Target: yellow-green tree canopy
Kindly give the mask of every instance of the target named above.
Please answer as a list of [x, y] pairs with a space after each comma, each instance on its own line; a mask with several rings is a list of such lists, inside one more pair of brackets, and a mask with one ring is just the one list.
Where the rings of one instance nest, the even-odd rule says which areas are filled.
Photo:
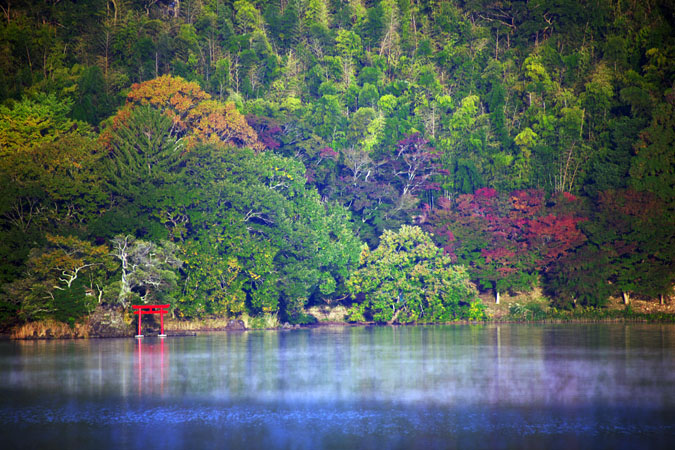
[[387, 230], [382, 235], [380, 244], [373, 252], [364, 245], [360, 259], [360, 268], [352, 274], [347, 283], [348, 289], [357, 301], [363, 295], [363, 301], [355, 305], [350, 311], [352, 320], [365, 320], [368, 314], [377, 322], [422, 323], [450, 321], [460, 319], [483, 319], [483, 313], [477, 298], [477, 292], [464, 267], [452, 264], [450, 258], [444, 255], [442, 250], [433, 243], [430, 235], [418, 227], [403, 225], [397, 233]]
[[22, 151], [26, 151], [42, 144], [55, 141], [67, 135], [88, 135], [91, 129], [86, 123], [74, 120], [68, 117], [70, 110], [71, 102], [58, 100], [54, 95], [41, 94], [34, 99], [26, 98], [10, 107], [0, 104], [0, 157]]

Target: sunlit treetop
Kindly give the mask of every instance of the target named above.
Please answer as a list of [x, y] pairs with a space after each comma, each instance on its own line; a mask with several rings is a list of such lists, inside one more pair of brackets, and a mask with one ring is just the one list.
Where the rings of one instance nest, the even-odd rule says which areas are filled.
[[258, 151], [263, 150], [266, 146], [259, 141], [257, 133], [248, 123], [245, 118], [236, 108], [233, 102], [222, 103], [217, 101], [209, 100], [201, 103], [191, 111], [188, 117], [192, 123], [192, 128], [196, 138], [201, 141], [212, 143], [224, 142], [231, 143], [239, 147], [249, 147]]
[[140, 106], [149, 106], [157, 109], [172, 119], [173, 123], [171, 134], [177, 137], [186, 137], [187, 147], [190, 148], [198, 142], [223, 143], [240, 147], [248, 147], [258, 151], [263, 150], [264, 146], [259, 140], [256, 131], [248, 125], [245, 118], [231, 102], [222, 103], [215, 101], [195, 83], [186, 81], [179, 77], [165, 75], [149, 81], [132, 85], [125, 106], [112, 118], [108, 129], [100, 135], [104, 145], [110, 140], [110, 132], [126, 126], [132, 110]]
[[200, 103], [211, 98], [209, 94], [203, 91], [197, 83], [186, 81], [182, 78], [166, 75], [141, 83], [133, 84], [127, 97], [126, 106], [131, 107], [139, 105], [149, 105], [157, 108], [173, 119], [176, 127], [183, 130], [187, 128], [190, 112]]
[[71, 102], [67, 100], [59, 100], [55, 96], [40, 94], [34, 99], [26, 98], [10, 107], [4, 105], [0, 106], [0, 155], [12, 154], [21, 151], [26, 151], [48, 142], [53, 142], [66, 135], [90, 135], [91, 130], [87, 123], [70, 119], [68, 115], [70, 110]]

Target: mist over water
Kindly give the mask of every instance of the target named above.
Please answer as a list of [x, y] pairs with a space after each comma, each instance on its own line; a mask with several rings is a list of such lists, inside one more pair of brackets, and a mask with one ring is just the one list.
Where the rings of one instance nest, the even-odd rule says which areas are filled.
[[0, 432], [14, 447], [163, 448], [541, 448], [668, 448], [675, 436], [675, 325], [576, 324], [572, 325], [485, 325], [390, 327], [345, 327], [200, 335], [196, 337], [68, 341], [0, 342]]

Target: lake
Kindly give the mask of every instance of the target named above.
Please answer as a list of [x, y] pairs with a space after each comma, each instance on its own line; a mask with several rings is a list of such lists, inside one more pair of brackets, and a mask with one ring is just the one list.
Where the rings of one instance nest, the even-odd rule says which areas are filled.
[[337, 448], [472, 448], [567, 448], [670, 448], [675, 439], [675, 325], [645, 324], [517, 324], [389, 327], [323, 327], [311, 329], [204, 334], [193, 337], [59, 341], [0, 341], [0, 434], [4, 448], [195, 448]]

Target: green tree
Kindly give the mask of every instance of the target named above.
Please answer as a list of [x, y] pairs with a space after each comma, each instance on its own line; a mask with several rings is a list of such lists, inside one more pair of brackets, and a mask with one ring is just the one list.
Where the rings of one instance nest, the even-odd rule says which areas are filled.
[[675, 109], [671, 103], [663, 103], [657, 108], [651, 124], [640, 133], [640, 137], [635, 146], [636, 155], [631, 162], [630, 174], [632, 186], [636, 189], [650, 191], [668, 203], [671, 210], [675, 210], [675, 153], [673, 149], [675, 145]]
[[185, 244], [180, 244], [184, 252], [186, 278], [184, 292], [179, 302], [181, 312], [187, 315], [251, 313], [280, 313], [287, 321], [300, 320], [307, 302], [338, 298], [344, 292], [343, 282], [356, 262], [360, 243], [351, 230], [348, 212], [342, 207], [322, 202], [316, 190], [306, 187], [305, 169], [299, 161], [266, 152], [255, 154], [248, 150], [206, 146], [198, 147], [187, 155], [184, 177], [186, 189], [196, 194], [187, 209], [190, 233]]
[[[97, 221], [101, 226], [94, 227], [98, 233], [108, 237], [113, 233], [126, 232], [144, 228], [156, 228], [158, 217], [161, 221], [168, 218], [165, 213], [176, 209], [177, 179], [176, 170], [181, 160], [181, 154], [184, 149], [184, 139], [172, 136], [171, 132], [173, 124], [172, 120], [155, 109], [147, 106], [131, 109], [127, 115], [120, 117], [105, 131], [103, 145], [109, 150], [102, 162], [102, 170], [107, 187], [111, 193], [115, 195], [115, 200], [109, 213]], [[109, 219], [110, 214], [117, 215], [121, 211], [131, 214], [131, 220], [119, 225]], [[153, 238], [164, 236], [165, 232], [149, 231]]]
[[121, 268], [121, 278], [117, 298], [117, 302], [127, 308], [132, 302], [139, 301], [145, 303], [162, 302], [175, 303], [172, 296], [177, 285], [178, 276], [177, 271], [183, 263], [177, 256], [178, 250], [175, 244], [164, 241], [159, 244], [134, 238], [129, 235], [119, 235], [112, 239], [112, 255], [119, 260]]
[[45, 247], [32, 250], [27, 265], [25, 277], [6, 286], [5, 291], [9, 301], [17, 303], [18, 317], [26, 321], [46, 319], [52, 317], [65, 322], [72, 322], [89, 313], [101, 302], [105, 282], [116, 266], [108, 256], [108, 246], [96, 246], [72, 236], [57, 236], [47, 235]]
[[608, 282], [612, 269], [610, 256], [604, 251], [593, 244], [589, 243], [568, 254], [553, 264], [550, 270], [545, 272], [543, 278], [544, 291], [552, 300], [552, 304], [557, 307], [570, 308], [578, 306], [587, 307], [600, 307], [606, 304], [612, 292]]
[[179, 162], [184, 146], [180, 139], [171, 136], [172, 120], [151, 107], [140, 107], [132, 110], [123, 122], [118, 120], [106, 136], [105, 145], [109, 151], [106, 162], [108, 178], [111, 190], [115, 193], [132, 200], [148, 194], [160, 187], [166, 182], [166, 178]]
[[102, 71], [96, 65], [85, 69], [78, 79], [77, 86], [76, 100], [72, 108], [72, 117], [77, 120], [96, 126], [113, 112], [114, 99], [110, 97], [106, 89], [105, 82]]
[[352, 273], [347, 283], [350, 292], [356, 302], [350, 311], [352, 320], [364, 320], [368, 314], [377, 322], [422, 323], [445, 322], [470, 317], [470, 311], [479, 311], [476, 289], [470, 281], [467, 272], [462, 266], [454, 265], [432, 241], [430, 236], [419, 228], [403, 225], [398, 232], [385, 231], [381, 238], [380, 245], [373, 251], [364, 246], [361, 253], [359, 269]]
[[70, 134], [87, 135], [91, 130], [85, 123], [73, 120], [68, 117], [72, 102], [59, 100], [53, 95], [40, 94], [36, 99], [25, 98], [10, 108], [4, 105], [0, 106], [0, 156], [4, 156], [15, 152], [24, 151], [46, 142], [52, 142], [63, 136]]
[[105, 200], [105, 194], [97, 168], [100, 155], [96, 150], [98, 146], [93, 139], [72, 133], [66, 135], [53, 142], [48, 141], [0, 156], [0, 190], [3, 194], [0, 198], [0, 271], [0, 281], [10, 281], [22, 273], [29, 250], [33, 247], [41, 245], [47, 232], [63, 234], [73, 232], [82, 233], [88, 220], [98, 212]]
[[234, 2], [235, 18], [236, 24], [239, 32], [244, 33], [249, 33], [259, 29], [262, 23], [262, 18], [258, 10], [252, 4], [245, 0], [238, 0]]
[[328, 7], [325, 0], [308, 0], [307, 5], [305, 11], [305, 19], [309, 25], [314, 24], [312, 23], [320, 24], [324, 26], [328, 26]]
[[629, 304], [632, 295], [656, 296], [670, 293], [673, 286], [673, 268], [675, 264], [675, 233], [672, 226], [673, 218], [672, 211], [668, 211], [663, 201], [650, 192], [638, 192], [631, 190], [601, 192], [595, 205], [593, 220], [584, 226], [590, 241], [605, 253], [611, 263], [610, 276], [606, 279], [615, 294], [623, 297], [625, 304]]
[[486, 124], [479, 112], [480, 100], [477, 95], [471, 95], [462, 99], [459, 105], [453, 113], [444, 119], [445, 132], [441, 133], [437, 140], [437, 147], [441, 153], [441, 161], [445, 169], [450, 171], [450, 174], [444, 177], [442, 186], [445, 190], [466, 193], [471, 193], [483, 185], [483, 175], [486, 171], [485, 162], [487, 150], [486, 139]]

